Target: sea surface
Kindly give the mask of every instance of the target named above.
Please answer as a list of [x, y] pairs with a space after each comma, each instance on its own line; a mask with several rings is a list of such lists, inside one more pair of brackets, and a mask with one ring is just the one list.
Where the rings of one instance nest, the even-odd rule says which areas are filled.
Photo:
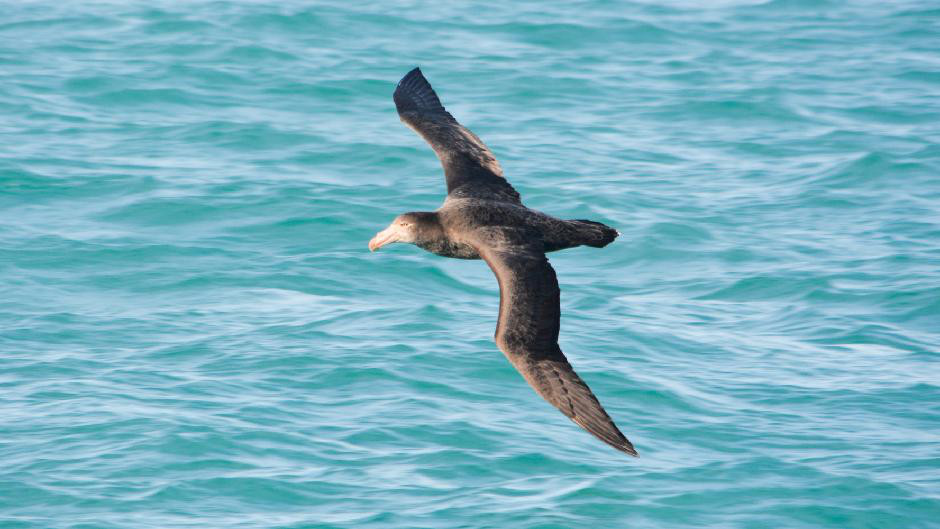
[[[940, 9], [935, 1], [491, 2], [286, 2], [3, 1], [0, 17], [0, 525], [3, 529], [300, 528], [618, 528], [915, 529], [940, 527]], [[587, 434], [533, 393], [492, 342], [500, 294], [485, 262], [444, 259], [403, 244], [369, 253], [366, 242], [401, 212], [438, 208], [446, 192], [438, 160], [422, 140], [400, 123], [390, 96], [399, 78], [420, 65], [450, 111], [490, 146], [527, 205], [560, 217], [594, 219], [618, 228], [622, 237], [605, 249], [577, 248], [550, 255], [562, 288], [561, 347], [642, 456], [630, 459]]]

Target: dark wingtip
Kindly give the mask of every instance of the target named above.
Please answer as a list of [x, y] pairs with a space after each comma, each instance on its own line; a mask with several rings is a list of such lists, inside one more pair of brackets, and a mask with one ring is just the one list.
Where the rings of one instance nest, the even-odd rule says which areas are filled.
[[[607, 421], [603, 428], [596, 427], [596, 423], [593, 425], [585, 422], [577, 417], [570, 417], [573, 421], [603, 442], [619, 451], [621, 451], [634, 457], [639, 457], [638, 453], [631, 442], [620, 431], [608, 416]], [[606, 413], [601, 407], [601, 410], [606, 417]]]
[[631, 442], [625, 437], [621, 437], [621, 439], [614, 442], [613, 440], [601, 439], [614, 448], [627, 454], [634, 457], [639, 457], [638, 453]]
[[423, 73], [421, 72], [420, 67], [416, 67], [409, 71], [401, 78], [397, 84], [396, 88], [400, 87], [416, 78], [424, 79]]
[[628, 446], [618, 447], [621, 451], [622, 451], [633, 457], [639, 458], [640, 457], [638, 453], [635, 448], [631, 445], [626, 445]]
[[424, 76], [419, 67], [415, 67], [404, 76], [399, 82], [393, 96], [397, 108], [400, 113], [404, 111], [444, 111], [442, 104], [430, 84]]

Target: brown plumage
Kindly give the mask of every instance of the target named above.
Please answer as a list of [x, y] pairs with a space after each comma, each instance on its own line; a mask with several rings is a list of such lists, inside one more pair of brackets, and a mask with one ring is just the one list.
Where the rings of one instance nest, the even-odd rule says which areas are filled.
[[562, 220], [525, 207], [516, 191], [503, 176], [499, 163], [481, 140], [458, 122], [445, 110], [438, 97], [419, 69], [415, 68], [400, 81], [394, 93], [394, 100], [401, 120], [429, 143], [440, 160], [444, 170], [448, 194], [444, 204], [436, 212], [414, 212], [401, 215], [369, 242], [371, 251], [394, 242], [409, 242], [440, 256], [468, 259], [483, 259], [496, 275], [500, 290], [500, 308], [495, 338], [496, 344], [537, 393], [580, 426], [614, 448], [634, 456], [638, 453], [613, 422], [588, 386], [571, 367], [558, 345], [560, 310], [558, 281], [544, 253], [582, 245], [602, 248], [617, 238], [617, 231], [601, 223], [584, 220]]

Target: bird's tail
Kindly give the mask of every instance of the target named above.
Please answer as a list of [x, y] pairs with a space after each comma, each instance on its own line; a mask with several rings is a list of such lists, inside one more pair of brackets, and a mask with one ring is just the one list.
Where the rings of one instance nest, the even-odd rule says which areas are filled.
[[599, 222], [581, 219], [568, 221], [577, 226], [579, 234], [583, 239], [582, 244], [597, 248], [601, 248], [613, 242], [620, 234], [617, 230]]

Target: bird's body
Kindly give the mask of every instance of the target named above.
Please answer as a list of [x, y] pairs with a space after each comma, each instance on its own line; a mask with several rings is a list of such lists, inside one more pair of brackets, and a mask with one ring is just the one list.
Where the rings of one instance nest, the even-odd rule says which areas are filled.
[[574, 371], [558, 346], [560, 310], [558, 281], [544, 253], [582, 245], [602, 247], [613, 241], [619, 232], [601, 223], [585, 220], [562, 220], [523, 206], [517, 191], [504, 179], [498, 162], [482, 141], [456, 121], [445, 109], [419, 69], [415, 68], [401, 80], [393, 96], [402, 121], [421, 135], [434, 149], [444, 168], [448, 195], [442, 206], [434, 212], [414, 212], [401, 215], [369, 242], [371, 251], [394, 242], [411, 243], [440, 256], [464, 259], [484, 259], [497, 277], [500, 288], [500, 310], [494, 341], [537, 393], [586, 430], [617, 449], [636, 456], [635, 449], [612, 421], [589, 388]]
[[468, 238], [466, 234], [473, 234], [483, 229], [510, 226], [525, 233], [529, 239], [542, 241], [543, 252], [550, 252], [581, 245], [604, 246], [618, 236], [616, 231], [599, 223], [581, 220], [567, 220], [559, 219], [521, 205], [475, 198], [448, 198], [433, 216], [426, 217], [428, 223], [440, 224], [441, 232], [438, 236], [415, 243], [420, 247], [432, 253], [445, 257], [465, 259], [481, 259], [480, 253], [476, 250], [472, 237]]

